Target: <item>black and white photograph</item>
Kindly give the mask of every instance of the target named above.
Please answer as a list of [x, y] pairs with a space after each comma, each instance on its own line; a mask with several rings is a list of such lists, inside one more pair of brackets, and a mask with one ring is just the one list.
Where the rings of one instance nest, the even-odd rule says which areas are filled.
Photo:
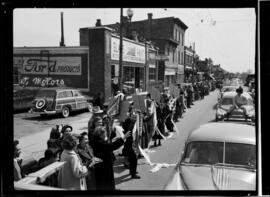
[[14, 190], [20, 190], [133, 191], [240, 191], [258, 192], [259, 166], [258, 134], [256, 129], [257, 113], [256, 47], [256, 26], [257, 16], [255, 7], [223, 8], [129, 8], [17, 8], [13, 10], [13, 110]]

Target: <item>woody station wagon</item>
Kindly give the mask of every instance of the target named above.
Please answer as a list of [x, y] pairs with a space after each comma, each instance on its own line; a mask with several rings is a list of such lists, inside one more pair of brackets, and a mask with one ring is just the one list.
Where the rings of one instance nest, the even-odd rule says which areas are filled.
[[89, 97], [82, 94], [79, 90], [75, 89], [53, 88], [44, 88], [39, 91], [36, 96], [33, 102], [32, 103], [29, 113], [36, 113], [41, 115], [39, 116], [44, 116], [48, 115], [61, 113], [61, 115], [65, 118], [69, 116], [70, 112], [75, 111], [81, 110], [85, 110], [92, 111], [92, 99]]

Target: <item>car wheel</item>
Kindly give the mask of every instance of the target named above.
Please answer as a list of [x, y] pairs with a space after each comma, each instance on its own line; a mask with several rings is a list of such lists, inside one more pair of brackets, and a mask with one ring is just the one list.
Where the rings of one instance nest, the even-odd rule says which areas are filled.
[[92, 113], [93, 111], [93, 104], [92, 103], [88, 103], [88, 111]]
[[62, 115], [65, 119], [66, 118], [69, 116], [70, 112], [70, 111], [69, 107], [65, 106], [62, 108]]

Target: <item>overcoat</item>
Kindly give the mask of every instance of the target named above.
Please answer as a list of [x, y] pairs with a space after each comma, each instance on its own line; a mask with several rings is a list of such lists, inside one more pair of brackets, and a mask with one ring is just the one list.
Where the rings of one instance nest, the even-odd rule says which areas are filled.
[[118, 138], [113, 142], [106, 141], [99, 139], [101, 140], [93, 140], [91, 141], [91, 145], [93, 149], [95, 157], [97, 157], [103, 160], [103, 162], [99, 163], [98, 162], [95, 166], [95, 170], [96, 188], [98, 190], [115, 190], [114, 172], [113, 169], [113, 151], [119, 148], [124, 144], [124, 140], [122, 138]]
[[64, 150], [61, 155], [61, 157], [60, 161], [62, 161], [66, 162], [63, 167], [59, 170], [58, 179], [58, 183], [60, 188], [75, 190], [86, 190], [86, 182], [85, 178], [87, 175], [88, 171], [86, 167], [87, 166], [82, 165], [82, 163], [79, 157], [74, 150]]

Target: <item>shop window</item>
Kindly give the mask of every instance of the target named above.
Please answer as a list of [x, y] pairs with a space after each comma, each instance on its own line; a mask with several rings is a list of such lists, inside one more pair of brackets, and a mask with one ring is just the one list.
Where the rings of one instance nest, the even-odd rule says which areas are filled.
[[156, 68], [149, 68], [149, 81], [155, 81], [156, 77]]
[[172, 61], [175, 62], [175, 49], [173, 49], [173, 57]]
[[129, 95], [133, 94], [134, 93], [136, 88], [144, 90], [144, 68], [135, 67], [131, 67], [125, 66], [123, 68], [123, 89], [124, 89], [126, 94]]

